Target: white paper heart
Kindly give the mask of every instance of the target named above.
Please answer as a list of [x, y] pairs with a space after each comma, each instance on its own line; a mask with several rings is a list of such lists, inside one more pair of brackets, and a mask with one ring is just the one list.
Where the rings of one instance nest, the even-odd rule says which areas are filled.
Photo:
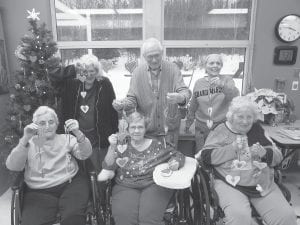
[[125, 145], [117, 145], [117, 149], [121, 154], [125, 152], [127, 148], [127, 144], [123, 144]]
[[246, 166], [246, 162], [244, 161], [234, 160], [232, 163], [232, 168], [234, 169], [241, 170], [242, 169]]
[[78, 78], [82, 83], [85, 82], [86, 78], [87, 77], [83, 76], [79, 75]]
[[80, 109], [85, 113], [89, 110], [89, 106], [87, 105], [83, 105], [79, 107], [81, 108]]
[[267, 167], [267, 164], [264, 162], [253, 161], [253, 165], [259, 169], [261, 170]]
[[263, 189], [260, 184], [257, 184], [256, 189], [257, 191], [262, 192], [263, 192]]
[[225, 178], [227, 182], [233, 186], [236, 186], [237, 184], [240, 180], [240, 176], [235, 176], [227, 175]]
[[129, 160], [129, 158], [128, 157], [125, 157], [121, 158], [117, 158], [116, 161], [117, 165], [118, 165], [122, 168], [126, 165]]
[[210, 129], [213, 125], [213, 121], [211, 120], [207, 120], [206, 123], [208, 128]]
[[86, 91], [82, 91], [81, 93], [80, 91], [80, 95], [83, 97], [81, 98], [85, 98], [87, 93]]

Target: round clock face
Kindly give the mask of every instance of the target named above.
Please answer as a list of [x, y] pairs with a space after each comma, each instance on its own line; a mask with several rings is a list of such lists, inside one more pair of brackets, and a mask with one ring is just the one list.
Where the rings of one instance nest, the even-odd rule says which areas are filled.
[[292, 42], [300, 38], [300, 16], [298, 15], [288, 15], [280, 19], [276, 25], [276, 34], [278, 38], [282, 41], [287, 42]]

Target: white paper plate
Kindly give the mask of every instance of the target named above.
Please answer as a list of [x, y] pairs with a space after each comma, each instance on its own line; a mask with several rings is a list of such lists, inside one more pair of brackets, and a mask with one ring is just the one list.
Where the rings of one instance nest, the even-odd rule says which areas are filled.
[[168, 163], [164, 163], [157, 166], [156, 167], [153, 173], [153, 177], [154, 181], [157, 185], [171, 189], [184, 189], [190, 187], [191, 183], [191, 181], [195, 173], [197, 168], [197, 164], [198, 164], [196, 159], [189, 157], [185, 157], [185, 163], [183, 167], [176, 171], [172, 171], [171, 175], [169, 176], [164, 176], [162, 172], [161, 171], [168, 168]]

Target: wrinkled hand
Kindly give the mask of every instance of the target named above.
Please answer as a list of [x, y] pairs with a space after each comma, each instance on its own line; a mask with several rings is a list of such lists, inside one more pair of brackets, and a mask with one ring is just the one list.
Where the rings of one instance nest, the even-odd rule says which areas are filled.
[[172, 159], [168, 161], [168, 165], [170, 170], [175, 171], [179, 169], [179, 162], [177, 160], [173, 159]]
[[117, 144], [118, 138], [117, 134], [113, 134], [109, 136], [108, 139], [109, 142], [111, 146], [116, 146]]
[[185, 99], [184, 96], [183, 96], [179, 93], [174, 92], [172, 93], [167, 93], [166, 99], [167, 97], [167, 102], [170, 104], [179, 104], [183, 103]]
[[79, 124], [77, 120], [73, 119], [68, 119], [70, 120], [65, 121], [65, 131], [68, 132], [72, 132], [76, 135], [77, 132], [78, 134], [79, 130]]
[[210, 79], [210, 83], [213, 85], [223, 87], [224, 85], [224, 81], [223, 81], [218, 77], [214, 77]]
[[117, 99], [113, 100], [112, 104], [113, 108], [117, 111], [119, 111], [123, 110], [124, 106], [123, 100], [115, 100]]
[[28, 124], [26, 127], [25, 125], [23, 137], [27, 140], [28, 140], [34, 136], [38, 134], [39, 126], [37, 124], [32, 123]]
[[264, 155], [265, 157], [266, 151], [266, 149], [258, 143], [255, 144], [254, 144], [250, 147], [250, 151], [253, 156], [259, 156], [261, 159]]

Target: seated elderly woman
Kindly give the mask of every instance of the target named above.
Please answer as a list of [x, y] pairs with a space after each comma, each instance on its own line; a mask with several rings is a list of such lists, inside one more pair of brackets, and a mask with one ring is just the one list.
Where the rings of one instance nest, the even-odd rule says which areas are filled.
[[296, 225], [296, 216], [277, 185], [274, 181], [274, 168], [282, 159], [282, 155], [280, 151], [272, 142], [265, 133], [263, 129], [257, 121], [258, 113], [256, 105], [245, 96], [234, 97], [227, 114], [227, 121], [216, 127], [209, 135], [202, 150], [196, 156], [208, 165], [212, 165], [214, 169], [215, 181], [214, 187], [219, 197], [219, 204], [225, 214], [224, 221], [226, 225], [251, 225], [251, 213], [250, 202], [267, 225]]
[[87, 159], [92, 154], [92, 147], [89, 141], [79, 129], [78, 122], [73, 119], [66, 121], [65, 126], [67, 133], [72, 132], [75, 136], [68, 134], [56, 134], [58, 123], [57, 115], [54, 110], [46, 106], [41, 106], [33, 113], [33, 122], [24, 128], [24, 134], [19, 143], [12, 151], [8, 157], [6, 163], [7, 168], [14, 171], [21, 171], [25, 168], [24, 177], [27, 186], [24, 196], [22, 215], [22, 225], [33, 225], [52, 224], [56, 221], [58, 211], [61, 217], [61, 225], [85, 225], [85, 211], [89, 197], [89, 191], [88, 180], [84, 175], [80, 173], [76, 159], [81, 160]]
[[156, 166], [167, 161], [170, 167], [164, 171], [167, 177], [172, 171], [177, 170], [183, 166], [185, 159], [183, 155], [175, 150], [171, 145], [162, 143], [154, 139], [149, 139], [144, 137], [146, 130], [146, 125], [147, 121], [144, 116], [137, 112], [134, 112], [126, 118], [128, 125], [128, 130], [130, 138], [127, 144], [127, 148], [118, 148], [117, 143], [118, 136], [114, 134], [109, 137], [110, 146], [103, 163], [103, 168], [107, 170], [116, 170], [115, 184], [112, 191], [112, 213], [116, 225], [135, 225], [139, 224], [156, 225], [164, 224], [163, 221], [164, 212], [173, 193], [173, 190], [162, 187], [154, 183], [153, 178], [153, 172]]

